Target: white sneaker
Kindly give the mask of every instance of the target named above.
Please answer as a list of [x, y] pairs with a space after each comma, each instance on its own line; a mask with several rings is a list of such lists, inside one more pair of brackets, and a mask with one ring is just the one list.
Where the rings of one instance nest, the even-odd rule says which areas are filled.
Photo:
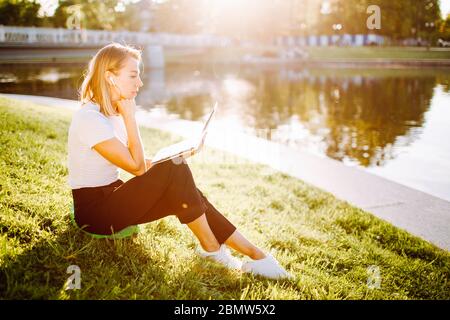
[[251, 273], [273, 279], [293, 279], [294, 277], [282, 267], [279, 263], [271, 254], [267, 254], [265, 258], [251, 261], [244, 263], [242, 267], [242, 271], [246, 273]]
[[202, 257], [211, 259], [215, 261], [220, 263], [228, 268], [232, 269], [236, 269], [240, 270], [242, 267], [242, 262], [238, 259], [236, 257], [232, 256], [229, 250], [226, 246], [225, 244], [222, 244], [219, 249], [218, 251], [210, 252], [205, 251], [201, 249], [198, 252]]

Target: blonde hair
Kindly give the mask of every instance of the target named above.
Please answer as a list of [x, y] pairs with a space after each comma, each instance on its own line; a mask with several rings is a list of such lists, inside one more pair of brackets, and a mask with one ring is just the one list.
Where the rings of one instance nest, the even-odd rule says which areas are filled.
[[99, 50], [89, 63], [88, 71], [86, 71], [84, 80], [79, 91], [80, 101], [83, 105], [84, 104], [90, 101], [97, 103], [100, 107], [100, 111], [107, 116], [118, 115], [112, 103], [109, 91], [109, 87], [105, 77], [106, 71], [109, 71], [116, 75], [123, 66], [125, 61], [129, 57], [131, 57], [141, 61], [141, 50], [135, 48], [127, 45], [122, 45], [118, 43], [112, 43]]

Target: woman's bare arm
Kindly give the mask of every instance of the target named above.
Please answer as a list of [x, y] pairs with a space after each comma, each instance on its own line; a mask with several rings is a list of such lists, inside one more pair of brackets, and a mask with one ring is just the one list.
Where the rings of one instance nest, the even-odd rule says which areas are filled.
[[147, 170], [137, 163], [135, 161], [131, 155], [130, 149], [125, 146], [121, 141], [116, 138], [111, 138], [111, 139], [101, 142], [97, 144], [93, 147], [98, 153], [110, 162], [124, 170], [134, 175], [138, 176], [143, 174]]
[[93, 147], [96, 151], [106, 159], [117, 166], [134, 175], [141, 175], [146, 172], [146, 163], [142, 143], [138, 126], [135, 117], [135, 105], [134, 101], [128, 100], [121, 100], [119, 106], [119, 112], [122, 114], [127, 132], [128, 140], [128, 147], [127, 147], [115, 137], [97, 144]]

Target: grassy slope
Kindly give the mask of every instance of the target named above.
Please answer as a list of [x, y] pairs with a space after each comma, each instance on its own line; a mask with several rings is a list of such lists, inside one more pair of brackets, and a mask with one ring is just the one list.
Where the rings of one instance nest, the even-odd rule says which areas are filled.
[[[208, 148], [204, 150], [207, 163], [190, 159], [191, 167], [199, 187], [216, 207], [234, 222], [245, 235], [261, 247], [272, 250], [279, 259], [297, 278], [292, 281], [272, 281], [239, 274], [193, 256], [197, 242], [186, 226], [180, 224], [174, 216], [147, 224], [137, 239], [112, 242], [92, 239], [76, 230], [69, 222], [68, 214], [71, 202], [71, 195], [66, 182], [66, 143], [70, 112], [0, 98], [0, 298], [107, 299], [372, 299], [449, 299], [450, 254], [404, 232], [301, 181]], [[155, 130], [141, 129], [147, 154], [151, 154], [163, 145], [178, 139]], [[65, 290], [65, 282], [69, 276], [66, 272], [68, 265], [78, 265], [81, 270], [81, 290]], [[381, 289], [367, 288], [367, 267], [377, 264], [381, 273]]]
[[351, 59], [387, 59], [400, 60], [404, 59], [409, 60], [420, 59], [450, 59], [450, 50], [444, 50], [433, 48], [430, 50], [426, 50], [426, 48], [420, 47], [328, 47], [330, 48], [322, 47], [310, 47], [306, 49], [312, 58]]
[[[422, 47], [335, 47], [306, 47], [305, 49], [311, 59], [329, 59], [356, 60], [356, 61], [378, 59], [388, 59], [396, 61], [426, 60], [429, 59], [450, 59], [450, 50], [446, 49], [432, 48], [429, 51]], [[187, 63], [211, 63], [235, 61], [239, 59], [246, 54], [259, 55], [270, 52], [276, 56], [280, 50], [280, 48], [273, 46], [246, 48], [226, 48], [206, 50], [204, 53], [191, 54], [187, 52], [183, 54], [183, 51], [174, 52], [167, 50], [165, 56], [167, 63]]]

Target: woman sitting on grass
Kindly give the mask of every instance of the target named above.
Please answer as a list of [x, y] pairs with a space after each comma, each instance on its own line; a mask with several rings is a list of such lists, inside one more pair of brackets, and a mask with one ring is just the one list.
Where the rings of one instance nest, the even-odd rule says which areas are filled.
[[[69, 129], [68, 144], [68, 157], [69, 183], [73, 193], [75, 222], [87, 232], [104, 235], [116, 233], [130, 226], [147, 223], [174, 214], [182, 224], [186, 224], [198, 239], [202, 248], [198, 253], [203, 257], [212, 259], [231, 269], [237, 269], [270, 278], [281, 278], [290, 277], [289, 273], [281, 266], [272, 255], [266, 254], [246, 239], [227, 218], [222, 215], [207, 199], [196, 186], [190, 169], [183, 159], [175, 159], [181, 161], [166, 161], [152, 166], [151, 159], [145, 159], [139, 130], [135, 117], [135, 98], [142, 84], [139, 73], [139, 66], [141, 59], [141, 52], [131, 47], [113, 43], [99, 50], [90, 62], [88, 72], [82, 84], [80, 92], [81, 108], [75, 112]], [[252, 259], [244, 264], [231, 254], [227, 245]], [[119, 179], [118, 167], [136, 176], [126, 182]]]

